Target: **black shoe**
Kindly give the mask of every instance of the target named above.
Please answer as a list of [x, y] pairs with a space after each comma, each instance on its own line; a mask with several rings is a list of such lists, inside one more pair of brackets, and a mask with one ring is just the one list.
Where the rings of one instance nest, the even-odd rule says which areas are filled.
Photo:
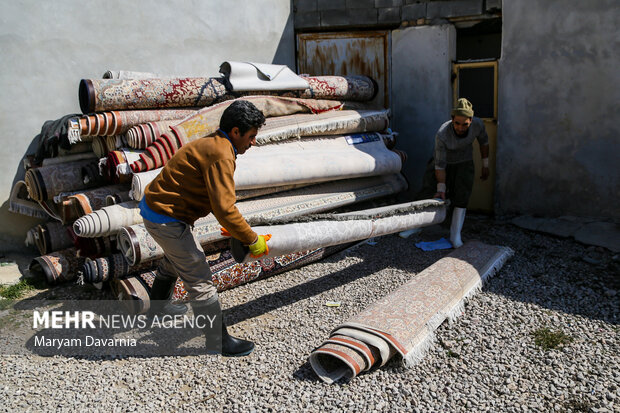
[[[221, 327], [215, 324], [206, 326], [203, 330], [205, 337], [205, 346], [208, 351], [218, 350], [216, 351], [227, 357], [239, 357], [247, 355], [251, 353], [255, 346], [253, 342], [237, 338], [229, 335], [227, 328], [222, 319], [222, 314], [219, 300], [216, 299], [207, 304], [196, 302], [192, 303], [194, 317], [202, 316], [211, 319], [216, 315], [217, 323], [221, 323]], [[221, 332], [221, 335], [215, 332]]]
[[252, 342], [247, 340], [237, 338], [232, 336], [228, 334], [226, 324], [222, 321], [222, 355], [228, 357], [239, 357], [249, 355], [254, 349], [256, 345]]
[[185, 304], [177, 304], [169, 301], [176, 283], [176, 278], [161, 277], [156, 276], [153, 282], [150, 293], [150, 307], [148, 313], [150, 316], [159, 315], [181, 315], [186, 313], [188, 309]]

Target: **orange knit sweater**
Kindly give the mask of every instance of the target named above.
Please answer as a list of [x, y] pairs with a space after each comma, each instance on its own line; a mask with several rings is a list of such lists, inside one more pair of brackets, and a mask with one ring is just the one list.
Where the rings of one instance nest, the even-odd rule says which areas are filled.
[[212, 213], [221, 225], [229, 231], [231, 235], [245, 244], [250, 244], [256, 240], [257, 234], [253, 231], [235, 206], [236, 199], [233, 175], [236, 167], [234, 150], [231, 141], [219, 134], [215, 136], [197, 139], [183, 146], [166, 164], [159, 175], [146, 187], [144, 196], [149, 207], [155, 212], [178, 219], [191, 225], [198, 219]]

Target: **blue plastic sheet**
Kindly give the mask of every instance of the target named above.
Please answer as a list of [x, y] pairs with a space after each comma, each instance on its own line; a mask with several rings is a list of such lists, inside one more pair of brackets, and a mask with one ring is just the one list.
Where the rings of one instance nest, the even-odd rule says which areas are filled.
[[423, 242], [419, 242], [414, 245], [424, 251], [429, 251], [445, 249], [449, 249], [453, 248], [453, 247], [450, 241], [444, 238], [435, 241]]

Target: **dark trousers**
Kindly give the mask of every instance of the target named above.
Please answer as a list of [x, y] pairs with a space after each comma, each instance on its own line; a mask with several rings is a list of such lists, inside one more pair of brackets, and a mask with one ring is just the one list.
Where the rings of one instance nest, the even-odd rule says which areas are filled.
[[[448, 164], [446, 168], [446, 199], [450, 199], [450, 207], [466, 208], [472, 192], [475, 171], [473, 160], [454, 164]], [[427, 166], [423, 179], [422, 188], [416, 197], [418, 199], [427, 199], [432, 198], [437, 191], [437, 182], [435, 174], [435, 167], [434, 160], [432, 157]]]

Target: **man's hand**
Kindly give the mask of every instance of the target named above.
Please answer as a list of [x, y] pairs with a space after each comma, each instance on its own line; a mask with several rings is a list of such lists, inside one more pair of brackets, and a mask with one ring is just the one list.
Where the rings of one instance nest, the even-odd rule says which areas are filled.
[[489, 168], [487, 167], [482, 167], [480, 179], [482, 180], [486, 180], [489, 176]]
[[[482, 155], [482, 167], [480, 179], [482, 180], [486, 180], [489, 176], [489, 165], [488, 150], [488, 146], [483, 146], [485, 147], [481, 147]], [[485, 149], [484, 151], [482, 150]]]
[[[438, 181], [437, 184], [437, 191], [434, 196], [434, 198], [436, 198], [441, 199], [445, 201], [446, 197], [445, 196], [446, 190], [445, 177], [445, 173], [442, 181]], [[443, 169], [441, 172], [444, 173]]]
[[267, 245], [267, 241], [271, 239], [271, 234], [263, 235], [258, 235], [257, 239], [254, 243], [249, 245], [250, 255], [254, 258], [260, 257], [269, 253], [269, 249]]

